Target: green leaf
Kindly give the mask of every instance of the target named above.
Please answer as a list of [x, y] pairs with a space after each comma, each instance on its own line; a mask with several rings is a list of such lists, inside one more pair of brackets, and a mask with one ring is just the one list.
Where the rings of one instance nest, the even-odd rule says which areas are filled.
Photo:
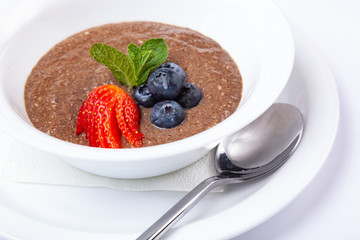
[[149, 75], [153, 70], [157, 68], [157, 66], [152, 66], [154, 67], [151, 67], [142, 71], [138, 77], [138, 82], [141, 83], [141, 84], [138, 85], [141, 85], [143, 83], [146, 82]]
[[128, 44], [128, 56], [112, 47], [107, 45], [98, 43], [94, 44], [90, 50], [90, 55], [98, 62], [108, 67], [118, 81], [123, 84], [133, 87], [137, 87], [146, 81], [149, 75], [152, 71], [163, 63], [164, 63], [168, 55], [168, 49], [164, 40], [160, 38], [155, 39], [149, 39], [139, 47], [133, 43]]
[[162, 38], [157, 38], [155, 39], [150, 39], [140, 46], [140, 51], [151, 50], [152, 50], [155, 56], [155, 57], [151, 59], [152, 60], [148, 62], [145, 67], [147, 69], [151, 68], [155, 66], [155, 68], [159, 66], [163, 63], [164, 63], [168, 56], [168, 48], [165, 42]]
[[129, 57], [116, 49], [104, 44], [97, 43], [92, 46], [90, 50], [90, 54], [95, 60], [104, 65], [108, 67], [118, 81], [123, 84], [130, 86], [136, 86], [137, 78], [135, 74], [135, 68], [134, 64]]
[[[135, 73], [138, 78], [139, 76], [144, 69], [144, 66], [155, 57], [154, 52], [150, 50], [146, 50], [137, 54], [133, 60], [133, 61], [135, 68]], [[136, 82], [139, 82], [139, 78], [138, 81]]]
[[134, 61], [134, 58], [137, 57], [135, 56], [139, 54], [140, 50], [140, 48], [136, 45], [134, 43], [130, 43], [128, 46], [128, 53], [131, 60]]
[[161, 37], [157, 39], [150, 39], [140, 46], [140, 48], [134, 44], [129, 44], [128, 48], [129, 56], [136, 53], [136, 55], [133, 59], [136, 70], [137, 80], [137, 86], [141, 85], [142, 83], [146, 82], [149, 74], [155, 69], [163, 63], [164, 63], [168, 55], [168, 50], [167, 46], [165, 42]]

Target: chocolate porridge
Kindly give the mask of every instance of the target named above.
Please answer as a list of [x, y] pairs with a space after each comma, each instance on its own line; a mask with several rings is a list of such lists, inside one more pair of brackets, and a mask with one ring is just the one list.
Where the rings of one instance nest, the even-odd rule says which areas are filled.
[[[27, 79], [24, 96], [27, 113], [31, 121], [36, 128], [54, 137], [77, 144], [88, 145], [88, 141], [83, 134], [75, 135], [77, 116], [82, 103], [93, 89], [100, 85], [111, 84], [119, 86], [131, 95], [134, 90], [128, 87], [120, 85], [109, 69], [96, 61], [89, 55], [89, 50], [94, 43], [104, 43], [126, 53], [128, 44], [133, 43], [140, 45], [149, 38], [163, 38], [167, 44], [169, 54], [166, 61], [178, 64], [186, 73], [186, 82], [195, 84], [203, 93], [203, 98], [198, 106], [186, 111], [186, 120], [180, 125], [170, 129], [160, 129], [150, 123], [151, 108], [139, 107], [141, 115], [140, 130], [144, 135], [144, 146], [149, 146], [167, 143], [188, 137], [210, 128], [230, 116], [237, 108], [241, 99], [242, 81], [240, 73], [236, 65], [228, 54], [213, 40], [193, 30], [154, 22], [124, 22], [104, 25], [87, 29], [72, 36], [59, 43], [40, 59]], [[123, 137], [122, 147], [131, 147]]]

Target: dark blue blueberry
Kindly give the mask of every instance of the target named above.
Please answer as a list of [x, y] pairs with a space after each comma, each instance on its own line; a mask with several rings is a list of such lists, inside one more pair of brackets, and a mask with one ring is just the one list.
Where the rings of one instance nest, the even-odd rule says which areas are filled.
[[182, 107], [176, 102], [172, 100], [166, 100], [155, 104], [153, 108], [151, 113], [150, 118], [151, 123], [160, 128], [171, 128], [179, 125], [184, 121], [185, 117], [185, 113]]
[[159, 100], [166, 100], [175, 99], [178, 95], [184, 83], [185, 78], [184, 80], [177, 72], [172, 69], [168, 68], [157, 68], [154, 72], [150, 74], [149, 78], [147, 83], [149, 90], [154, 97]]
[[190, 108], [197, 106], [201, 100], [203, 95], [200, 89], [198, 88], [194, 85], [190, 83], [185, 83], [176, 100], [182, 107], [187, 109]]
[[140, 105], [144, 107], [149, 108], [153, 107], [156, 102], [157, 102], [156, 100], [150, 92], [147, 85], [145, 84], [143, 84], [136, 88], [136, 89], [132, 96], [136, 102]]
[[157, 68], [168, 68], [173, 70], [180, 75], [183, 80], [184, 83], [186, 79], [186, 75], [184, 71], [181, 67], [176, 64], [172, 62], [168, 62], [164, 63]]

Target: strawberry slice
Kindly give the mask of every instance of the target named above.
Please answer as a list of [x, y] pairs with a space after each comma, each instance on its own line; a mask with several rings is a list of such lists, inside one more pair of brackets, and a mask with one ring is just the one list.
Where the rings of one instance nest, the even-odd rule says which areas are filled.
[[137, 105], [130, 95], [115, 85], [105, 85], [96, 88], [91, 92], [83, 103], [80, 109], [77, 120], [76, 135], [80, 134], [85, 130], [85, 136], [89, 141], [89, 146], [107, 148], [121, 148], [121, 143], [120, 139], [122, 134], [129, 142], [133, 147], [142, 147], [143, 135], [139, 130], [140, 113]]
[[116, 107], [116, 117], [120, 130], [123, 135], [129, 142], [132, 146], [137, 147], [141, 147], [142, 145], [143, 134], [139, 131], [140, 113], [136, 103], [130, 95], [123, 95], [118, 99], [118, 103]]

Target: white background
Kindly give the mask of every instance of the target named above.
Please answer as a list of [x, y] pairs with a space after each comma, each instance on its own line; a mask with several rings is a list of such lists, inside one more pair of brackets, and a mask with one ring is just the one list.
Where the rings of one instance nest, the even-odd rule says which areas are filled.
[[322, 53], [332, 69], [339, 89], [341, 113], [339, 131], [334, 147], [327, 161], [319, 173], [307, 188], [300, 194], [296, 200], [278, 214], [263, 224], [235, 239], [240, 240], [264, 239], [289, 240], [335, 239], [350, 240], [360, 239], [360, 94], [360, 0], [274, 0], [289, 21], [308, 37]]
[[274, 0], [291, 23], [308, 37], [323, 54], [333, 71], [337, 82], [340, 96], [341, 113], [339, 131], [334, 147], [326, 163], [310, 185], [299, 195], [297, 199], [278, 214], [263, 224], [236, 238], [236, 240], [269, 239], [289, 240], [304, 239], [347, 239], [351, 240], [360, 239], [360, 113], [359, 109], [360, 99], [360, 0]]

